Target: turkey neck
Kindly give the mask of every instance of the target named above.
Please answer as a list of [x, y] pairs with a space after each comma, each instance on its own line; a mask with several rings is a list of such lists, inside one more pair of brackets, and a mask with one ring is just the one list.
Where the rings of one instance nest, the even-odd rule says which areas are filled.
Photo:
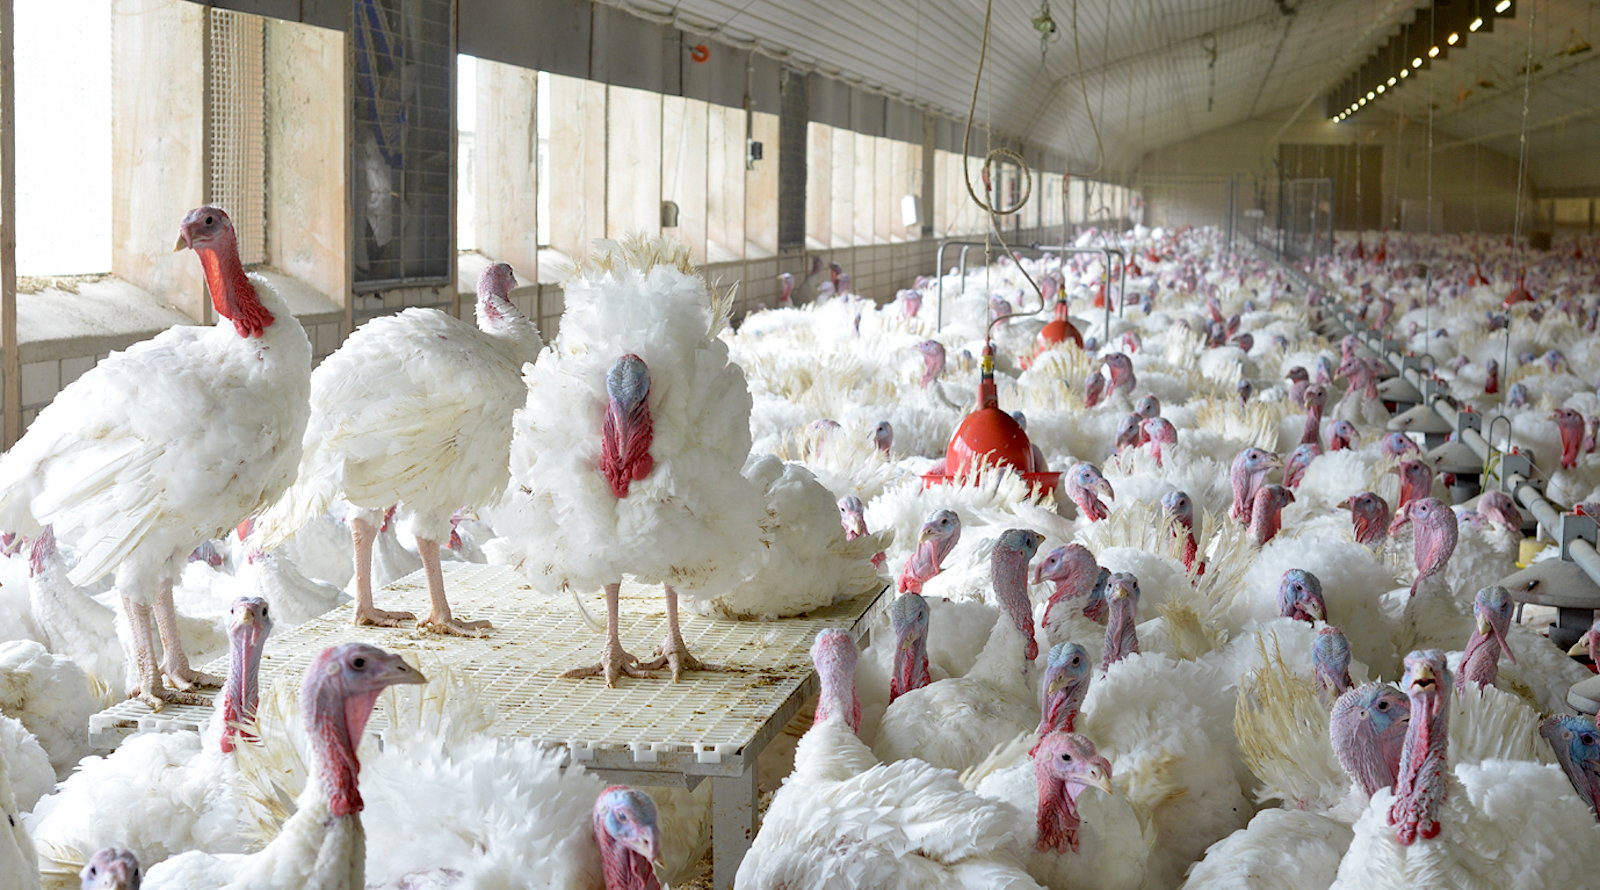
[[970, 675], [1002, 687], [1019, 683], [1026, 687], [1028, 670], [1038, 653], [1038, 647], [1034, 637], [1034, 623], [1026, 589], [1028, 559], [1020, 553], [997, 546], [991, 556], [991, 574], [993, 588], [1000, 607], [1000, 614], [985, 646], [974, 664]]
[[909, 691], [928, 685], [931, 679], [925, 638], [922, 634], [906, 633], [896, 647], [893, 672], [890, 685], [890, 701]]
[[1036, 850], [1040, 852], [1052, 851], [1063, 854], [1077, 851], [1079, 847], [1077, 832], [1082, 825], [1074, 797], [1069, 791], [1067, 781], [1048, 775], [1048, 764], [1036, 762], [1034, 767], [1038, 793], [1036, 820], [1037, 837]]
[[605, 829], [603, 816], [597, 812], [592, 818], [594, 836], [600, 852], [606, 890], [660, 890], [660, 885], [650, 864], [640, 854], [611, 837]]
[[[1450, 682], [1447, 677], [1437, 678], [1432, 691], [1415, 689], [1411, 691], [1411, 718], [1401, 755], [1389, 823], [1397, 823], [1397, 815], [1415, 825], [1422, 836], [1430, 838], [1429, 825], [1436, 834], [1438, 813], [1447, 796], [1447, 761]], [[1401, 844], [1410, 843], [1402, 838]]]
[[1131, 596], [1119, 596], [1110, 599], [1109, 610], [1110, 614], [1106, 627], [1103, 650], [1102, 669], [1106, 668], [1130, 654], [1139, 653], [1139, 647], [1136, 628], [1136, 604]]
[[264, 648], [265, 630], [260, 619], [241, 623], [231, 630], [229, 671], [224, 683], [221, 700], [222, 733], [220, 750], [229, 754], [234, 748], [234, 736], [240, 732], [236, 725], [254, 720], [259, 698], [259, 666]]
[[314, 767], [327, 793], [329, 810], [336, 817], [355, 816], [365, 807], [358, 788], [359, 763], [354, 748], [369, 718], [379, 690], [353, 694], [341, 698], [336, 690], [324, 688], [306, 706], [307, 729], [314, 749]]
[[238, 253], [236, 241], [231, 237], [214, 246], [207, 246], [195, 249], [200, 259], [214, 307], [218, 314], [231, 320], [239, 337], [261, 337], [266, 328], [274, 323], [274, 317], [261, 303], [254, 287], [248, 279]]

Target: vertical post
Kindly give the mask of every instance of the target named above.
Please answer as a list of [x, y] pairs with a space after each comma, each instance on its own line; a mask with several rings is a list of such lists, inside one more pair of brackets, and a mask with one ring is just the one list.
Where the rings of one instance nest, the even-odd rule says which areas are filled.
[[345, 175], [340, 183], [344, 206], [344, 309], [343, 336], [347, 337], [355, 331], [354, 311], [357, 298], [353, 288], [356, 235], [357, 227], [353, 190], [353, 178], [361, 174], [354, 160], [355, 127], [355, 66], [354, 55], [355, 11], [353, 3], [344, 35], [344, 100], [340, 111], [346, 121], [343, 143]]
[[746, 765], [745, 772], [739, 777], [712, 777], [713, 837], [713, 875], [715, 890], [732, 890], [738, 869], [757, 832], [758, 824], [756, 808], [757, 783], [754, 763]]
[[0, 0], [0, 344], [4, 357], [3, 380], [3, 437], [7, 448], [21, 436], [21, 375], [16, 313], [17, 282], [16, 269], [16, 221], [14, 0]]

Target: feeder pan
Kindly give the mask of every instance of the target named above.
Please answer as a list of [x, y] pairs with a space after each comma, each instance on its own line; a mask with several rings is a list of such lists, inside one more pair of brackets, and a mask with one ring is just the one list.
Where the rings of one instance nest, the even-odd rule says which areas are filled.
[[1381, 381], [1376, 385], [1380, 399], [1385, 402], [1392, 402], [1398, 405], [1404, 404], [1409, 406], [1420, 404], [1423, 400], [1423, 395], [1414, 384], [1401, 375], [1395, 375]]
[[1592, 625], [1595, 608], [1600, 608], [1600, 587], [1577, 564], [1559, 559], [1545, 559], [1499, 580], [1497, 584], [1506, 588], [1515, 602], [1555, 607], [1558, 611], [1558, 619], [1549, 629], [1549, 641], [1564, 651], [1572, 646]]
[[1072, 323], [1068, 315], [1068, 305], [1065, 299], [1058, 299], [1054, 306], [1052, 320], [1045, 324], [1035, 339], [1034, 354], [1035, 356], [1054, 346], [1065, 342], [1070, 339], [1082, 350], [1083, 340], [1081, 333]]
[[1436, 471], [1460, 475], [1464, 474], [1471, 475], [1482, 474], [1483, 462], [1467, 445], [1458, 441], [1449, 441], [1427, 452], [1426, 458]]
[[1461, 502], [1479, 493], [1480, 487], [1479, 477], [1483, 470], [1483, 462], [1468, 446], [1458, 441], [1448, 441], [1426, 453], [1425, 458], [1438, 472], [1453, 474], [1458, 481], [1450, 487], [1452, 502]]
[[1419, 404], [1392, 418], [1387, 425], [1388, 430], [1410, 433], [1421, 433], [1427, 436], [1445, 436], [1455, 430], [1429, 406]]
[[997, 466], [1004, 466], [1020, 474], [1036, 494], [1053, 494], [1059, 484], [1060, 474], [1035, 465], [1031, 441], [1017, 420], [999, 408], [993, 373], [993, 347], [987, 343], [983, 351], [982, 368], [978, 394], [979, 408], [963, 419], [948, 444], [943, 472], [931, 472], [923, 475], [924, 487], [953, 482], [971, 472], [980, 459]]

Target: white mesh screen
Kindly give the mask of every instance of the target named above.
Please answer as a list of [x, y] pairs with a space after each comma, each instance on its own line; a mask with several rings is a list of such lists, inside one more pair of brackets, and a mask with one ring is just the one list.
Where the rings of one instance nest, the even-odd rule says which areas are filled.
[[225, 209], [234, 224], [242, 260], [247, 266], [266, 262], [266, 106], [264, 62], [266, 34], [264, 18], [221, 9], [212, 9], [210, 32], [209, 85], [210, 202]]

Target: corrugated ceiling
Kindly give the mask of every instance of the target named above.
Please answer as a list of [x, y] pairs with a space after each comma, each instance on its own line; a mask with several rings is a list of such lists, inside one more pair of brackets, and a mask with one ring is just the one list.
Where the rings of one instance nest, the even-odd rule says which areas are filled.
[[[1311, 101], [1307, 114], [1322, 114], [1321, 97], [1424, 4], [1415, 0], [1079, 0], [1054, 0], [1048, 7], [1060, 35], [1044, 52], [1032, 23], [1044, 0], [993, 0], [988, 76], [979, 94], [978, 121], [1070, 156], [1076, 173], [1092, 169], [1103, 155], [1106, 171], [1129, 170], [1145, 152], [1269, 112]], [[654, 17], [669, 16], [682, 28], [715, 33], [736, 44], [759, 43], [761, 50], [964, 119], [977, 70], [985, 6], [981, 0], [901, 0], [897, 2], [814, 0], [614, 0]]]

